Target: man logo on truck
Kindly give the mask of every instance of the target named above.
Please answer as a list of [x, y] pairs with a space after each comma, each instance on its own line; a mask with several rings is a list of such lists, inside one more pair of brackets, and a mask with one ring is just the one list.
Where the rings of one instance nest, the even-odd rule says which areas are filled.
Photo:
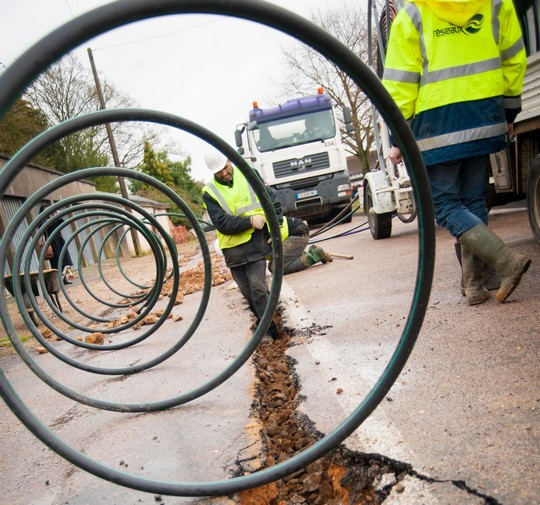
[[294, 169], [296, 168], [299, 172], [305, 171], [305, 169], [311, 166], [312, 162], [311, 158], [304, 158], [306, 159], [295, 160], [291, 161], [290, 164], [291, 168]]

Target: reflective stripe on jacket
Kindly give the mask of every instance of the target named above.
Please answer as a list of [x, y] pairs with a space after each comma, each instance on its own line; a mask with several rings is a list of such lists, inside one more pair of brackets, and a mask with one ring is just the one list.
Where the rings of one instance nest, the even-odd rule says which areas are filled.
[[[247, 217], [256, 214], [265, 214], [255, 193], [244, 176], [239, 169], [233, 166], [233, 179], [234, 183], [231, 187], [218, 183], [215, 179], [203, 188], [203, 193], [208, 193], [213, 199], [217, 201], [225, 213], [230, 215]], [[255, 229], [250, 227], [248, 230], [234, 235], [226, 235], [216, 230], [220, 249], [231, 248], [240, 245], [249, 241]]]
[[526, 56], [519, 24], [512, 0], [410, 0], [399, 12], [391, 27], [389, 47], [386, 57], [383, 83], [412, 127], [426, 165], [500, 151], [507, 146], [508, 139], [507, 122], [512, 122], [521, 109], [521, 92], [526, 63]]

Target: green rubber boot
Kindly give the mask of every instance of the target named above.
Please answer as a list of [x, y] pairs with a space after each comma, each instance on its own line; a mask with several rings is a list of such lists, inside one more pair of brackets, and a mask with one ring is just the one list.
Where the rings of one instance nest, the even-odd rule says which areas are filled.
[[461, 248], [461, 253], [463, 272], [463, 280], [465, 295], [469, 304], [472, 305], [482, 304], [490, 298], [490, 293], [484, 286], [484, 264], [482, 260], [476, 256], [468, 249], [462, 245]]
[[[484, 282], [483, 284], [484, 288], [490, 291], [497, 290], [499, 289], [501, 284], [498, 276], [496, 272], [491, 268], [487, 264], [483, 263], [483, 272]], [[457, 259], [463, 272], [462, 261], [462, 255], [461, 251], [463, 246], [457, 240], [454, 244]], [[462, 277], [460, 287], [461, 295], [465, 297], [465, 289], [464, 285], [463, 276]]]
[[531, 263], [531, 259], [519, 253], [515, 252], [510, 248], [493, 232], [485, 225], [481, 223], [464, 233], [458, 240], [463, 245], [491, 267], [499, 276], [502, 284], [496, 294], [497, 299], [501, 304], [506, 300], [519, 284], [522, 276], [527, 270]]
[[324, 264], [333, 261], [333, 258], [321, 248], [314, 245], [312, 245], [309, 249], [307, 253], [304, 253], [305, 257], [306, 264], [308, 267], [320, 262]]
[[318, 247], [314, 245], [312, 245], [309, 250], [310, 251], [315, 251], [320, 258], [319, 262], [320, 261], [324, 264], [328, 263], [333, 261], [333, 257], [329, 254], [324, 251], [321, 247]]

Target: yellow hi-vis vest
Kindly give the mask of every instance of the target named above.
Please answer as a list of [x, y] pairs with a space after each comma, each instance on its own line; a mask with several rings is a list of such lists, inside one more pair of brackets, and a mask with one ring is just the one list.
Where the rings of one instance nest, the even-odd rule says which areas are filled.
[[520, 26], [511, 0], [409, 0], [398, 13], [391, 27], [389, 46], [386, 56], [383, 83], [412, 127], [426, 165], [500, 151], [507, 146], [507, 122], [512, 122], [521, 108], [521, 92], [526, 63], [526, 56]]
[[[280, 226], [280, 233], [282, 242], [283, 242], [287, 239], [289, 235], [289, 231], [288, 224], [286, 216], [283, 216], [283, 220], [281, 225]], [[267, 261], [268, 260], [272, 260], [273, 256], [271, 253], [270, 255], [266, 256]]]
[[288, 238], [289, 234], [288, 224], [286, 216], [283, 216], [283, 220], [281, 225], [280, 226], [280, 231], [282, 242], [286, 240]]
[[[204, 187], [202, 191], [209, 194], [213, 199], [217, 201], [225, 213], [235, 216], [242, 216], [246, 217], [257, 214], [265, 215], [258, 199], [253, 189], [250, 185], [245, 177], [239, 169], [233, 166], [233, 183], [232, 187], [220, 184], [215, 179]], [[221, 250], [238, 246], [249, 241], [255, 229], [251, 227], [245, 231], [234, 235], [226, 235], [216, 230], [218, 239], [218, 243]], [[282, 240], [286, 239], [288, 235], [288, 226], [284, 217], [285, 237], [282, 224], [281, 230]]]

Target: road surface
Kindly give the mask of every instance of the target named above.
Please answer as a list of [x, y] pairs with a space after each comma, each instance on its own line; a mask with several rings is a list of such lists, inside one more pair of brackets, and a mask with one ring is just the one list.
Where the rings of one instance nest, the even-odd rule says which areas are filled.
[[[511, 246], [532, 256], [533, 262], [521, 285], [502, 306], [494, 298], [481, 306], [469, 307], [459, 289], [460, 273], [451, 236], [438, 228], [435, 274], [429, 307], [419, 339], [401, 376], [373, 415], [345, 442], [348, 450], [384, 458], [397, 467], [407, 468], [397, 484], [391, 475], [378, 484], [388, 492], [384, 504], [531, 504], [537, 502], [539, 465], [539, 314], [540, 247], [534, 242], [522, 207], [493, 211], [489, 223]], [[325, 241], [321, 245], [330, 252], [355, 256], [353, 260], [339, 259], [285, 277], [282, 299], [285, 325], [294, 333], [287, 354], [294, 359], [302, 399], [298, 407], [322, 434], [328, 434], [356, 408], [382, 372], [402, 332], [409, 309], [415, 280], [418, 244], [416, 225], [394, 221], [391, 239], [374, 241], [368, 231]], [[183, 407], [153, 414], [126, 414], [96, 410], [70, 401], [41, 383], [15, 356], [1, 358], [2, 368], [18, 393], [48, 427], [83, 452], [114, 468], [155, 479], [187, 482], [228, 479], [239, 465], [260, 464], [262, 448], [258, 435], [260, 427], [252, 412], [254, 371], [250, 362], [217, 389]], [[106, 378], [71, 370], [50, 355], [34, 355], [36, 361], [61, 382], [83, 393], [112, 401], [135, 402], [167, 398], [194, 388], [223, 370], [245, 346], [251, 336], [249, 312], [239, 293], [228, 284], [215, 287], [202, 326], [186, 347], [162, 365], [131, 378]], [[88, 474], [64, 461], [30, 434], [3, 404], [0, 408], [0, 452], [2, 504], [240, 503], [237, 495], [210, 499], [159, 496], [118, 486]], [[71, 349], [64, 341], [57, 344], [69, 355], [96, 364], [129, 364], [160, 352], [184, 329], [197, 306], [196, 293], [173, 310], [185, 318], [180, 323], [167, 322], [156, 336], [134, 350], [105, 354]], [[332, 235], [363, 223], [363, 216], [355, 216], [353, 223], [333, 229]]]

